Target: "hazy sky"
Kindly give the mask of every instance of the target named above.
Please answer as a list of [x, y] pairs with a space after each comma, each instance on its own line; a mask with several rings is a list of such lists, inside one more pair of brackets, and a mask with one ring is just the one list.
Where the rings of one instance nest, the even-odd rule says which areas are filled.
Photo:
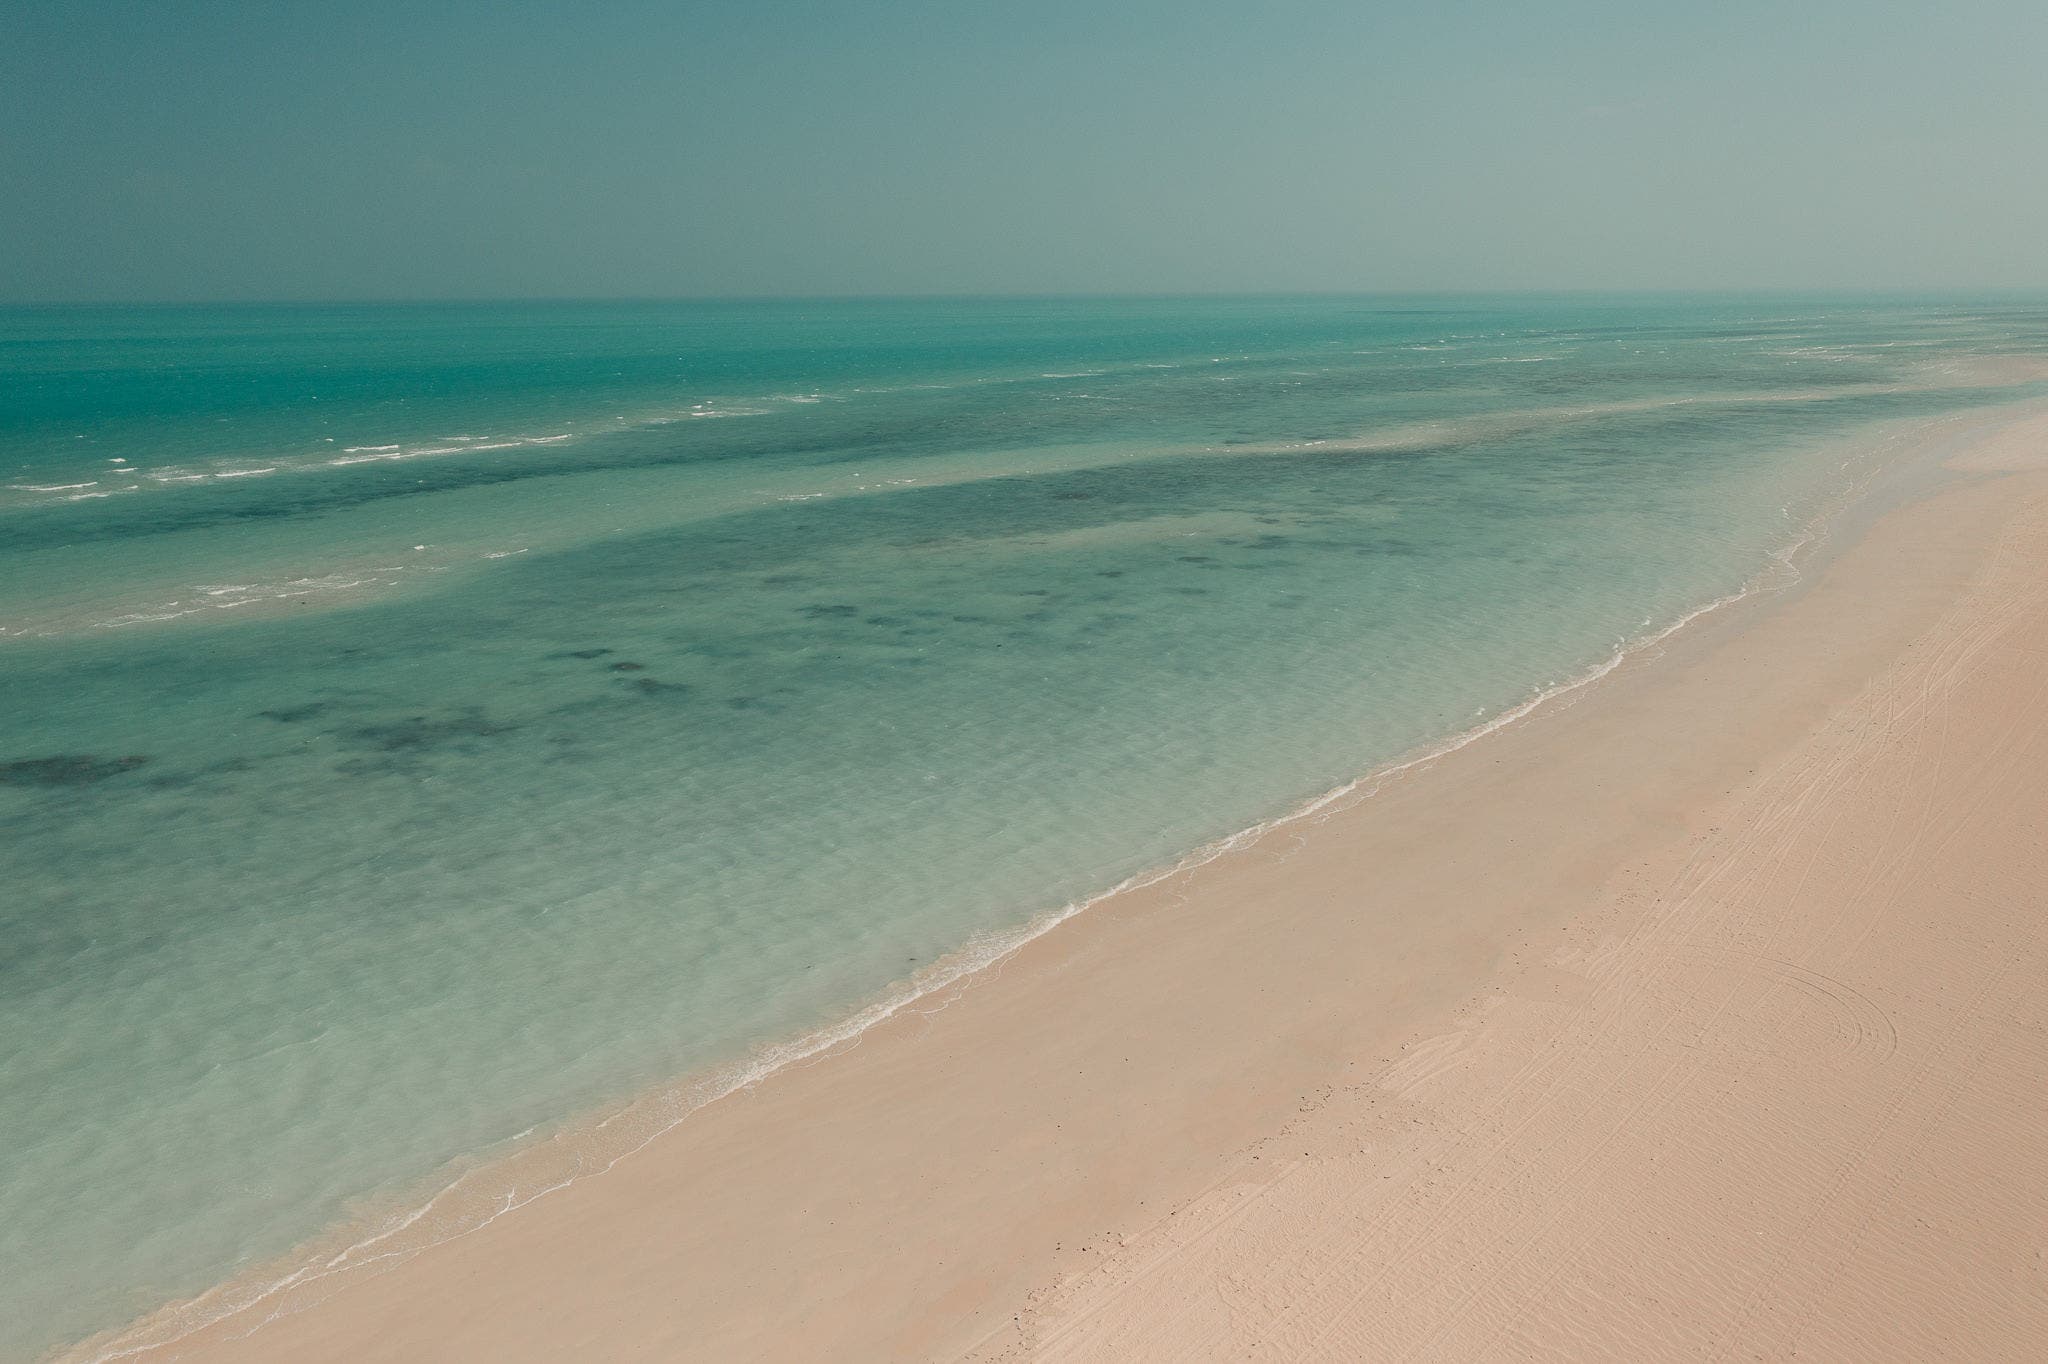
[[2048, 286], [2048, 1], [1903, 4], [1833, 0], [1448, 0], [1396, 4], [1193, 0], [772, 0], [228, 3], [6, 0], [0, 6], [0, 298], [17, 300], [1380, 289]]

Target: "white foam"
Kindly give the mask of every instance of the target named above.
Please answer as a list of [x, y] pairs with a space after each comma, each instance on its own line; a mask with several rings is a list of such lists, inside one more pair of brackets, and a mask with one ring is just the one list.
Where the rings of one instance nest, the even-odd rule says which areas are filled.
[[136, 612], [95, 623], [96, 628], [118, 628], [129, 625], [165, 621], [196, 613], [207, 608], [202, 606], [195, 606], [177, 610], [168, 610], [156, 612]]
[[[316, 595], [344, 593], [356, 589], [392, 587], [409, 566], [393, 565], [360, 570], [255, 583], [195, 584], [190, 590], [201, 595], [196, 599], [180, 598], [139, 607], [106, 618], [89, 622], [86, 626], [24, 627], [17, 634], [61, 634], [77, 628], [112, 629], [178, 619], [209, 610], [225, 611], [268, 602], [296, 600]], [[426, 572], [442, 571], [439, 566], [425, 565]]]

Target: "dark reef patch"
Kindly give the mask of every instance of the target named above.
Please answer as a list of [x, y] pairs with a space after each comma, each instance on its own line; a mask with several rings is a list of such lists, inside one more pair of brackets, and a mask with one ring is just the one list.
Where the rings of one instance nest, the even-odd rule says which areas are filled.
[[54, 787], [87, 785], [131, 771], [149, 762], [147, 755], [129, 755], [116, 758], [101, 758], [89, 755], [68, 754], [34, 759], [22, 759], [0, 763], [0, 784]]
[[591, 660], [611, 654], [613, 650], [609, 648], [589, 648], [577, 650], [560, 651], [544, 656], [550, 660], [573, 659], [580, 660]]
[[417, 715], [389, 723], [355, 727], [341, 732], [340, 737], [347, 742], [389, 753], [419, 752], [511, 732], [516, 727], [491, 721], [478, 709], [471, 708], [452, 715], [439, 717]]

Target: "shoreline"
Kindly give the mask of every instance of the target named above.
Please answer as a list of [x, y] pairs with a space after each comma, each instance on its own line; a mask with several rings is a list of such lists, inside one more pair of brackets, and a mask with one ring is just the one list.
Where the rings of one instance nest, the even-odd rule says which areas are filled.
[[[1325, 832], [1336, 824], [1374, 823], [1368, 799], [1398, 788], [1405, 806], [1429, 806], [1432, 793], [1423, 787], [1468, 784], [1482, 749], [1491, 754], [1497, 745], [1477, 742], [1519, 736], [1526, 747], [1530, 729], [1548, 720], [1552, 727], [1571, 724], [1579, 713], [1579, 702], [1597, 694], [1603, 698], [1602, 710], [1615, 704], [1606, 688], [1591, 689], [1617, 672], [1627, 675], [1616, 680], [1638, 688], [1659, 686], [1659, 678], [1643, 679], [1643, 673], [1666, 667], [1663, 657], [1681, 649], [1693, 654], [1726, 647], [1759, 624], [1780, 614], [1812, 584], [1801, 577], [1817, 566], [1824, 577], [1833, 571], [1835, 560], [1860, 545], [1868, 528], [1858, 521], [1883, 521], [1899, 512], [1871, 506], [1869, 490], [1860, 488], [1848, 507], [1832, 507], [1780, 560], [1739, 591], [1698, 608], [1670, 626], [1629, 643], [1589, 671], [1550, 688], [1442, 744], [1377, 768], [1277, 818], [1210, 843], [1170, 866], [1134, 877], [1115, 887], [1042, 916], [1009, 936], [968, 948], [838, 1025], [770, 1050], [764, 1058], [711, 1077], [689, 1093], [724, 1086], [719, 1092], [685, 1107], [625, 1149], [557, 1184], [550, 1185], [462, 1230], [413, 1250], [371, 1255], [365, 1263], [377, 1263], [396, 1253], [406, 1257], [395, 1266], [338, 1287], [332, 1295], [307, 1304], [272, 1302], [279, 1284], [246, 1305], [279, 1312], [273, 1323], [247, 1345], [236, 1339], [242, 1310], [166, 1342], [168, 1351], [148, 1344], [127, 1348], [121, 1343], [135, 1328], [76, 1347], [62, 1358], [197, 1358], [228, 1357], [271, 1341], [271, 1331], [292, 1331], [294, 1357], [408, 1357], [406, 1340], [383, 1339], [384, 1353], [365, 1347], [363, 1324], [432, 1316], [415, 1298], [432, 1298], [431, 1288], [417, 1295], [390, 1286], [406, 1279], [414, 1258], [436, 1260], [435, 1274], [446, 1276], [445, 1263], [470, 1253], [491, 1259], [511, 1255], [519, 1273], [546, 1275], [547, 1246], [555, 1243], [531, 1230], [496, 1234], [496, 1229], [520, 1226], [529, 1218], [509, 1219], [511, 1211], [541, 1214], [573, 1201], [610, 1204], [614, 1222], [621, 1204], [616, 1188], [609, 1199], [590, 1191], [607, 1184], [619, 1162], [663, 1142], [687, 1144], [698, 1124], [681, 1127], [682, 1118], [717, 1113], [722, 1129], [741, 1130], [750, 1125], [743, 1107], [766, 1112], [786, 1105], [824, 1103], [788, 1090], [805, 1087], [845, 1091], [846, 1084], [810, 1078], [848, 1069], [853, 1053], [913, 1047], [921, 1034], [944, 1029], [948, 1023], [932, 1021], [940, 1012], [985, 1003], [983, 996], [999, 987], [1013, 997], [1031, 994], [1032, 988], [1051, 989], [1045, 978], [1066, 972], [1083, 956], [1104, 980], [1114, 980], [1118, 967], [1103, 943], [1074, 941], [1087, 925], [1113, 918], [1119, 923], [1092, 930], [1097, 940], [1116, 934], [1136, 944], [1138, 923], [1159, 918], [1180, 901], [1215, 895], [1214, 881], [1254, 881], [1317, 844], [1326, 844], [1343, 834]], [[730, 1202], [736, 1195], [699, 1188], [709, 1176], [691, 1177], [689, 1151], [670, 1150], [648, 1154], [623, 1171], [681, 1198]], [[1982, 432], [1993, 424], [2001, 433], [2039, 423], [2039, 403], [2003, 410], [1998, 422], [1984, 409], [1918, 424], [1931, 429], [1969, 423], [1977, 432], [1974, 446], [1969, 435], [1931, 443], [1943, 454], [1960, 444], [1976, 449], [1996, 441]], [[612, 1339], [626, 1358], [655, 1352], [648, 1342], [665, 1339], [668, 1350], [702, 1349], [712, 1358], [722, 1353], [715, 1339], [677, 1339], [673, 1331], [703, 1325], [694, 1318], [657, 1327], [641, 1324]], [[908, 1348], [920, 1357], [946, 1357], [973, 1342], [948, 1328], [945, 1322], [926, 1321]], [[1442, 991], [1465, 992], [1486, 974], [1476, 968], [1440, 981], [1407, 983], [1412, 1003], [1443, 1004]], [[1428, 1009], [1426, 1004], [1414, 1012], [1396, 1008], [1375, 1019], [1348, 1018], [1337, 1026], [1340, 1033], [1382, 1035]], [[1099, 1033], [1061, 1036], [1059, 1044], [1078, 1053], [1101, 1049], [1112, 1041]], [[1509, 919], [1498, 918], [1487, 927], [1495, 968], [1510, 939], [1497, 935], [1514, 932]], [[598, 1224], [608, 1220], [581, 1206], [575, 1212], [560, 1214], [589, 1235], [602, 1235]], [[1906, 512], [1955, 493], [1985, 486], [1951, 479], [1943, 491], [1909, 502]], [[1082, 1265], [1068, 1240], [1056, 1241], [1053, 1262]], [[828, 1330], [809, 1338], [808, 1353], [843, 1338]], [[922, 1099], [932, 1100], [933, 1083], [895, 1075], [899, 1087], [922, 1085]], [[442, 1317], [459, 1321], [472, 1315], [455, 1303], [441, 1303]], [[350, 1250], [375, 1249], [391, 1233], [387, 1230], [359, 1243]], [[1345, 1072], [1328, 1068], [1326, 1056], [1309, 1067], [1329, 1079]], [[535, 1357], [546, 1357], [549, 1347], [537, 1340], [520, 1345]], [[414, 1210], [403, 1226], [409, 1227], [434, 1210], [433, 1204]], [[825, 1126], [831, 1123], [831, 1106], [808, 1109]], [[1780, 584], [1766, 581], [1779, 568], [1791, 568], [1792, 578]], [[1214, 1150], [1185, 1162], [1191, 1166], [1212, 1166]], [[866, 1064], [892, 1069], [901, 1066], [901, 1057]], [[886, 1123], [899, 1146], [914, 1140]], [[388, 1301], [368, 1308], [353, 1300], [371, 1296]], [[917, 1266], [904, 1265], [902, 1278], [919, 1278]], [[531, 1149], [508, 1156], [506, 1164], [534, 1155]], [[730, 1132], [707, 1134], [713, 1145], [732, 1136]], [[1014, 1011], [1028, 1007], [1011, 1000], [997, 1005]], [[1035, 1261], [1020, 1272], [1027, 1276], [1044, 1268]], [[1281, 840], [1295, 840], [1299, 849], [1276, 848]], [[595, 1126], [601, 1130], [623, 1115], [616, 1113]], [[1882, 481], [1900, 476], [1899, 469], [1877, 475]], [[520, 1357], [517, 1348], [509, 1354], [493, 1349], [494, 1357]], [[1853, 532], [1846, 544], [1836, 532], [1846, 527]], [[1410, 925], [1407, 930], [1427, 934], [1428, 925]], [[534, 1290], [510, 1295], [531, 1302]], [[665, 1167], [658, 1175], [648, 1168], [658, 1159]], [[1440, 769], [1459, 768], [1452, 777], [1440, 777]], [[145, 1327], [163, 1318], [158, 1314], [138, 1324]], [[421, 1335], [411, 1348], [429, 1349]], [[792, 1357], [801, 1357], [793, 1340], [788, 1344]], [[1091, 1254], [1096, 1247], [1083, 1245], [1077, 1254]], [[1400, 817], [1414, 819], [1416, 810], [1400, 811]], [[996, 1068], [998, 1059], [972, 1063]], [[1132, 1210], [1125, 1205], [1119, 1212], [1128, 1221]], [[494, 1243], [489, 1249], [471, 1250], [486, 1241]], [[1164, 931], [1164, 924], [1150, 923], [1151, 931]], [[1020, 1271], [1012, 1266], [1009, 1278], [1017, 1281]], [[1320, 1015], [1317, 1021], [1327, 1027], [1333, 1020]], [[870, 1097], [863, 1105], [871, 1109], [879, 1100]], [[842, 1105], [849, 1101], [842, 1091], [835, 1100]], [[910, 1338], [898, 1336], [892, 1350]], [[1012, 981], [1013, 974], [1036, 979]], [[751, 1125], [770, 1124], [763, 1116]], [[756, 1238], [771, 1242], [772, 1232]], [[1242, 917], [1244, 903], [1233, 905]], [[752, 1338], [743, 1331], [734, 1340]], [[1495, 766], [1506, 759], [1495, 753]], [[1908, 464], [1925, 462], [1916, 456]]]

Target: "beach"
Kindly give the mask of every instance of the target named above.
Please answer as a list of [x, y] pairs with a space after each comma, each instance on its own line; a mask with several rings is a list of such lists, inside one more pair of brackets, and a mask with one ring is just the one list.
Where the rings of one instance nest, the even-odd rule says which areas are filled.
[[[0, 823], [0, 1094], [0, 1359], [38, 1359], [160, 1312], [189, 1326], [283, 1287], [322, 1292], [482, 1226], [624, 1159], [719, 1097], [835, 1047], [1063, 920], [1345, 804], [1393, 771], [1560, 702], [1674, 629], [1808, 571], [1824, 530], [1951, 428], [2048, 394], [2048, 311], [2024, 299], [1330, 297], [652, 302], [0, 310], [0, 465]], [[1407, 910], [1372, 897], [1355, 901], [1360, 949]]]
[[896, 1361], [2048, 1360], [2047, 896], [2048, 277], [2039, 240], [2048, 6], [1911, 7], [1768, 27], [1709, 5], [1560, 13], [1523, 6], [574, 6], [544, 1], [458, 17], [439, 8], [31, 6], [0, 46], [0, 165], [0, 582], [0, 1364], [160, 1361]]
[[2048, 1344], [2048, 1129], [2037, 1118], [2048, 1077], [2042, 698], [2048, 676], [2048, 417], [2020, 408], [1948, 418], [1928, 440], [1941, 477], [1897, 492], [1882, 514], [1844, 517], [1790, 580], [1726, 606], [1493, 732], [1151, 885], [1114, 896], [839, 1046], [702, 1109], [627, 1157], [461, 1235], [277, 1294], [136, 1359], [963, 1359], [2028, 1358]]

